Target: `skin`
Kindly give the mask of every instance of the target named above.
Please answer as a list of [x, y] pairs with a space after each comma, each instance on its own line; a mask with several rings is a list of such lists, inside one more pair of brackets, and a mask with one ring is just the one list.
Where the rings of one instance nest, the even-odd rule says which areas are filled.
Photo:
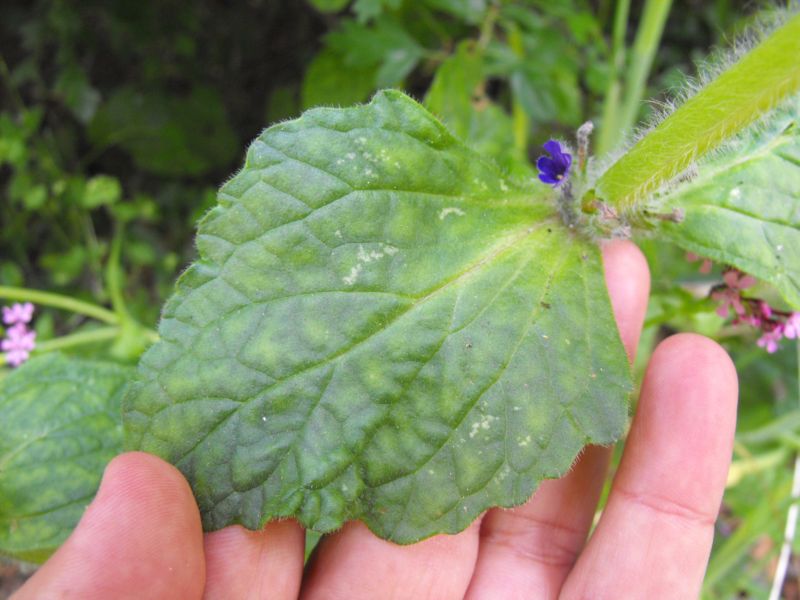
[[[650, 360], [633, 423], [607, 505], [590, 539], [586, 541], [608, 466], [611, 448], [588, 447], [565, 478], [545, 482], [528, 503], [510, 510], [492, 509], [460, 535], [435, 537], [412, 546], [399, 546], [380, 540], [359, 523], [351, 523], [322, 541], [305, 573], [303, 566], [304, 531], [294, 521], [273, 522], [257, 533], [235, 526], [203, 536], [198, 510], [187, 482], [173, 466], [144, 453], [126, 453], [108, 465], [98, 495], [69, 539], [15, 596], [14, 600], [41, 598], [257, 599], [347, 600], [370, 599], [550, 599], [683, 599], [697, 597], [704, 576], [731, 455], [738, 391], [735, 369], [726, 353], [716, 343], [695, 334], [678, 334], [661, 343]], [[639, 339], [649, 291], [649, 272], [641, 252], [630, 242], [612, 242], [603, 248], [606, 277], [620, 333], [631, 360]]]

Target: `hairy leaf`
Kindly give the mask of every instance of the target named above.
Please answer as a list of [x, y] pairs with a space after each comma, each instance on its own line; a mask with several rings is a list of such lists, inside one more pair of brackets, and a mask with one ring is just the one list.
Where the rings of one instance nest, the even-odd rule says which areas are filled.
[[660, 200], [667, 207], [681, 209], [686, 215], [681, 223], [664, 222], [660, 228], [667, 237], [688, 250], [738, 268], [773, 284], [793, 308], [800, 308], [800, 117], [800, 102], [795, 101], [788, 109], [776, 114], [756, 137], [743, 136], [721, 153], [699, 165], [697, 176]]
[[43, 562], [65, 539], [77, 523], [96, 491], [104, 468], [108, 461], [122, 450], [120, 401], [125, 383], [131, 377], [133, 369], [112, 364], [68, 358], [57, 354], [49, 354], [33, 359], [0, 381], [0, 552], [26, 560]]
[[598, 179], [595, 192], [598, 197], [618, 206], [629, 207], [667, 183], [697, 160], [763, 116], [771, 109], [800, 90], [800, 14], [794, 14], [780, 27], [695, 95], [638, 142]]
[[164, 311], [159, 341], [141, 358], [139, 377], [124, 400], [127, 445], [160, 455], [178, 466], [193, 486], [207, 530], [238, 522], [254, 530], [272, 518], [294, 516], [308, 528], [329, 532], [350, 519], [362, 519], [381, 537], [407, 544], [438, 532], [459, 532], [489, 506], [525, 502], [542, 478], [562, 476], [586, 442], [608, 443], [622, 434], [630, 373], [607, 297], [598, 249], [566, 229], [555, 216], [551, 189], [537, 182], [522, 187], [503, 179], [496, 167], [462, 145], [423, 108], [400, 92], [383, 92], [368, 105], [349, 109], [317, 109], [265, 131], [250, 147], [244, 169], [221, 189], [218, 206], [201, 222], [197, 239], [200, 259], [185, 272]]

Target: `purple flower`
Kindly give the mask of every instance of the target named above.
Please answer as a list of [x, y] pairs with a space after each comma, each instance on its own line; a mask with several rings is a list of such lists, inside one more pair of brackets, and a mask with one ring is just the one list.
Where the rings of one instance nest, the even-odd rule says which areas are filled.
[[21, 323], [29, 323], [32, 318], [34, 307], [32, 303], [28, 302], [22, 304], [17, 302], [10, 307], [3, 307], [3, 322], [7, 325], [13, 325]]
[[28, 359], [31, 351], [35, 348], [35, 344], [36, 332], [28, 330], [25, 323], [18, 323], [8, 329], [6, 333], [7, 337], [0, 342], [0, 349], [5, 353], [6, 361], [12, 366], [17, 367]]
[[792, 312], [785, 322], [783, 332], [786, 338], [793, 339], [800, 337], [800, 312]]
[[537, 167], [540, 172], [538, 176], [541, 181], [556, 187], [562, 184], [567, 179], [572, 160], [571, 154], [563, 151], [561, 144], [554, 140], [550, 140], [543, 145], [544, 150], [549, 153], [551, 157], [543, 156], [538, 158], [537, 163]]
[[764, 332], [762, 336], [758, 339], [757, 344], [760, 347], [765, 348], [768, 353], [775, 353], [778, 349], [778, 344], [783, 336], [783, 329], [781, 326], [777, 326], [770, 331]]

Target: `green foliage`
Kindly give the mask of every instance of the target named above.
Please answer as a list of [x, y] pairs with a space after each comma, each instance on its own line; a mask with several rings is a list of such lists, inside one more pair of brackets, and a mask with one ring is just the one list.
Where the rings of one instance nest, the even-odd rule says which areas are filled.
[[[599, 127], [593, 144], [598, 155], [612, 151], [625, 130], [648, 115], [650, 92], [677, 86], [714, 39], [738, 32], [747, 20], [741, 3], [723, 0], [698, 8], [696, 2], [676, 0], [658, 43], [668, 2], [542, 2], [536, 0], [309, 0], [308, 2], [205, 3], [8, 1], [0, 23], [0, 298], [37, 301], [38, 352], [56, 350], [132, 361], [156, 336], [145, 325], [154, 325], [176, 274], [196, 257], [191, 241], [196, 221], [211, 209], [198, 240], [201, 257], [183, 278], [162, 325], [163, 340], [144, 360], [142, 387], [157, 367], [174, 395], [208, 382], [207, 390], [224, 388], [228, 399], [208, 398], [222, 416], [218, 431], [180, 421], [181, 410], [197, 417], [197, 400], [147, 417], [134, 413], [133, 437], [155, 444], [152, 431], [165, 433], [173, 452], [194, 435], [209, 434], [180, 466], [194, 477], [209, 525], [229, 520], [259, 525], [263, 514], [297, 513], [308, 523], [325, 530], [344, 518], [363, 516], [379, 532], [409, 541], [434, 530], [458, 530], [484, 505], [521, 501], [542, 475], [556, 475], [582, 441], [574, 432], [557, 439], [564, 447], [521, 446], [513, 461], [553, 450], [552, 472], [534, 465], [490, 474], [503, 414], [497, 409], [526, 384], [495, 386], [492, 404], [473, 403], [474, 394], [450, 393], [471, 382], [457, 378], [471, 372], [448, 357], [481, 356], [480, 376], [511, 377], [495, 356], [522, 332], [520, 305], [540, 316], [532, 327], [553, 327], [538, 344], [561, 359], [556, 383], [569, 389], [588, 369], [578, 334], [567, 336], [551, 323], [557, 315], [577, 331], [589, 326], [577, 300], [560, 292], [576, 286], [583, 268], [600, 305], [599, 335], [612, 336], [595, 246], [568, 233], [558, 223], [553, 202], [561, 198], [532, 181], [540, 143], [554, 136], [570, 141], [578, 124], [592, 118]], [[741, 380], [740, 429], [729, 487], [704, 593], [708, 598], [763, 595], [769, 559], [780, 542], [792, 475], [787, 467], [798, 445], [796, 358], [786, 347], [768, 359], [752, 337], [715, 314], [708, 296], [727, 263], [752, 272], [764, 280], [752, 293], [797, 306], [797, 114], [785, 109], [698, 161], [693, 149], [712, 147], [791, 92], [773, 88], [785, 68], [788, 82], [797, 81], [793, 36], [761, 55], [763, 68], [706, 88], [607, 173], [596, 188], [603, 199], [634, 205], [622, 218], [656, 239], [639, 239], [653, 271], [653, 294], [635, 372], [640, 375], [655, 342], [670, 331], [697, 331], [721, 341], [734, 354]], [[381, 212], [377, 208], [399, 193], [392, 189], [357, 191], [354, 199], [333, 201], [345, 180], [361, 190], [368, 184], [335, 169], [351, 164], [376, 172], [377, 166], [359, 154], [336, 166], [336, 138], [348, 133], [327, 131], [287, 147], [310, 121], [352, 111], [315, 113], [269, 131], [256, 143], [244, 170], [231, 181], [217, 206], [216, 189], [245, 145], [267, 122], [295, 117], [313, 105], [344, 106], [366, 101], [382, 86], [398, 87], [418, 98], [479, 158], [443, 132], [438, 139], [447, 149], [373, 127], [363, 133], [368, 145], [391, 139], [385, 150], [406, 168], [399, 186], [421, 185]], [[40, 357], [18, 372], [0, 369], [0, 416], [33, 415], [45, 426], [58, 416], [44, 392], [35, 404], [24, 393], [24, 378], [52, 362], [72, 378], [86, 367], [75, 359]], [[40, 559], [62, 539], [87, 501], [36, 518], [37, 533], [15, 530], [13, 553]], [[228, 341], [244, 339], [258, 366], [290, 371], [319, 356], [318, 369], [294, 378], [306, 386], [287, 388], [210, 352], [226, 349], [208, 325], [217, 321]], [[419, 292], [523, 229], [514, 218], [553, 219], [552, 234], [539, 229], [467, 276], [457, 276], [418, 309]], [[207, 311], [210, 305], [240, 302], [240, 292], [225, 288], [225, 278], [275, 310], [260, 337], [235, 328], [246, 321]], [[494, 288], [497, 298], [467, 329], [446, 337], [441, 313], [487, 300], [487, 288], [506, 271], [510, 279]], [[479, 424], [472, 451], [459, 448], [459, 478], [446, 478], [438, 465], [432, 475], [418, 465], [449, 432], [438, 462]], [[307, 419], [308, 398], [321, 390], [316, 376], [332, 370], [330, 385], [355, 390], [358, 386], [383, 386], [382, 404], [364, 395], [335, 395], [335, 387]], [[107, 449], [79, 478], [37, 488], [43, 495], [74, 492], [73, 483], [96, 480], [113, 451], [118, 432], [97, 443]], [[485, 174], [492, 202], [473, 180], [459, 180], [452, 199], [423, 193], [451, 185], [456, 168]], [[716, 259], [715, 271], [702, 275], [665, 239]], [[194, 366], [183, 354], [174, 365], [163, 366], [163, 355], [199, 338], [202, 354]], [[386, 513], [370, 501], [406, 500], [419, 509], [400, 526], [395, 509]], [[457, 515], [459, 505], [444, 509], [404, 485], [430, 486], [438, 490], [433, 500], [459, 499], [474, 490]], [[402, 246], [387, 226], [404, 215], [424, 215], [403, 233], [415, 242]], [[533, 303], [555, 260], [564, 265], [540, 311]], [[527, 374], [538, 392], [551, 390], [538, 354]], [[375, 333], [343, 356], [325, 354], [351, 335]], [[377, 348], [393, 342], [409, 361], [383, 362]], [[239, 198], [237, 190], [261, 168], [267, 179]], [[484, 336], [459, 349], [454, 340], [481, 325]], [[93, 400], [69, 395], [69, 407], [94, 414]], [[375, 472], [409, 473], [395, 482], [375, 486]], [[209, 479], [240, 491], [219, 502]], [[278, 490], [262, 515], [255, 489]], [[348, 467], [317, 486], [319, 473], [352, 459]], [[266, 139], [281, 161], [262, 169]], [[305, 298], [279, 299], [280, 286], [309, 292]], [[678, 206], [686, 216], [682, 224], [658, 219]], [[9, 506], [2, 485], [18, 483], [0, 471], [0, 508]], [[764, 560], [754, 560], [752, 547], [773, 540]], [[615, 337], [613, 363], [624, 383], [623, 363]], [[301, 220], [276, 230], [267, 227], [295, 214]], [[375, 199], [375, 205], [356, 212], [356, 197]], [[329, 179], [309, 165], [336, 171], [344, 181]], [[424, 124], [435, 121], [414, 105], [413, 116]], [[341, 426], [336, 420], [347, 410], [362, 411]], [[395, 255], [373, 245], [395, 239]], [[347, 433], [345, 445], [335, 450], [335, 431]], [[314, 490], [283, 497], [313, 480]], [[224, 365], [244, 371], [238, 385]], [[276, 464], [285, 470], [265, 480], [262, 475]], [[572, 355], [556, 344], [561, 337], [572, 342]], [[274, 444], [265, 446], [262, 432], [275, 431]], [[359, 244], [341, 245], [336, 229]], [[352, 289], [341, 280], [357, 268]], [[349, 314], [343, 307], [349, 297], [359, 314]], [[281, 417], [267, 422], [263, 406]], [[383, 145], [367, 150], [379, 161]], [[409, 144], [429, 159], [414, 159]], [[501, 487], [521, 480], [513, 494]], [[167, 401], [157, 393], [148, 408]], [[313, 287], [329, 276], [331, 288]], [[300, 149], [306, 163], [290, 161]], [[338, 245], [335, 255], [319, 244]], [[380, 183], [397, 176], [380, 172]], [[374, 114], [376, 103], [358, 114]]]
[[480, 47], [466, 41], [440, 66], [425, 98], [425, 104], [433, 113], [439, 116], [457, 138], [463, 141], [479, 154], [494, 158], [498, 165], [514, 175], [532, 178], [534, 174], [521, 149], [508, 143], [514, 134], [512, 120], [503, 110], [487, 97], [485, 89], [486, 75], [485, 59]]
[[273, 517], [295, 516], [306, 526], [325, 532], [341, 527], [346, 519], [361, 518], [382, 537], [406, 544], [439, 532], [459, 532], [489, 506], [522, 504], [541, 478], [562, 476], [584, 443], [609, 443], [623, 432], [629, 379], [627, 361], [612, 317], [597, 247], [570, 234], [556, 217], [547, 186], [508, 182], [495, 167], [457, 142], [428, 112], [399, 92], [384, 92], [363, 108], [310, 110], [301, 119], [268, 129], [250, 148], [244, 170], [220, 190], [219, 205], [206, 216], [197, 235], [201, 257], [181, 278], [176, 295], [167, 303], [160, 329], [162, 340], [142, 357], [140, 378], [125, 401], [128, 446], [158, 454], [180, 467], [193, 486], [207, 529], [240, 523], [254, 529]]
[[102, 472], [107, 462], [122, 449], [120, 402], [124, 387], [131, 374], [130, 369], [111, 364], [66, 358], [56, 353], [32, 360], [0, 381], [0, 553], [35, 562], [43, 562], [69, 535], [97, 490]]
[[797, 14], [741, 59], [706, 86], [643, 138], [600, 177], [596, 184], [596, 193], [598, 197], [613, 204], [629, 208], [648, 194], [655, 192], [706, 153], [734, 135], [800, 89], [800, 65], [797, 60], [800, 47], [800, 14]]
[[659, 229], [665, 236], [690, 251], [736, 267], [773, 284], [793, 308], [800, 310], [800, 189], [800, 103], [794, 102], [789, 109], [772, 117], [755, 138], [745, 136], [729, 146], [725, 151], [698, 165], [696, 177], [659, 199], [664, 206], [680, 209], [685, 217], [681, 222], [663, 222]]
[[221, 98], [215, 91], [205, 88], [195, 88], [185, 97], [155, 93], [142, 93], [132, 88], [120, 88], [98, 111], [89, 128], [90, 140], [99, 147], [118, 144], [128, 152], [140, 169], [163, 175], [196, 175], [229, 163], [237, 153], [236, 140], [227, 122]]

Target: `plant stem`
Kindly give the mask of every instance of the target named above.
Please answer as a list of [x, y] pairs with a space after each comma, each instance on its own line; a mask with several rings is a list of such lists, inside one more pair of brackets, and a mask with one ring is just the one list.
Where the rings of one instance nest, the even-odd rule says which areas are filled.
[[596, 153], [603, 154], [613, 149], [621, 135], [619, 124], [619, 112], [618, 108], [621, 94], [621, 87], [620, 74], [624, 66], [625, 58], [625, 34], [627, 27], [630, 5], [630, 0], [618, 0], [615, 11], [612, 35], [611, 68], [609, 75], [609, 84], [606, 90], [603, 104], [601, 125], [597, 141]]
[[480, 35], [477, 44], [482, 49], [486, 49], [494, 35], [494, 30], [496, 21], [499, 14], [499, 8], [496, 4], [492, 4], [487, 11], [480, 28]]
[[116, 313], [97, 305], [59, 294], [23, 288], [0, 286], [0, 298], [17, 301], [29, 301], [37, 304], [61, 309], [88, 316], [112, 325], [119, 325], [120, 319]]
[[124, 321], [131, 320], [130, 314], [124, 301], [121, 264], [121, 250], [124, 238], [124, 231], [122, 226], [115, 226], [109, 255], [106, 266], [105, 275], [107, 290], [110, 297], [113, 309], [120, 319]]
[[[121, 333], [119, 327], [113, 326], [109, 326], [66, 335], [42, 342], [36, 346], [32, 353], [39, 354], [73, 347], [83, 345], [111, 340], [118, 336]], [[6, 364], [5, 355], [0, 354], [0, 366]]]
[[[524, 156], [527, 153], [528, 137], [530, 126], [530, 121], [528, 116], [515, 94], [512, 94], [512, 123], [515, 148], [520, 151]], [[524, 43], [522, 36], [518, 28], [513, 24], [509, 26], [507, 34], [509, 46], [516, 56], [523, 60], [525, 54]]]
[[671, 6], [671, 0], [648, 0], [644, 7], [631, 55], [632, 59], [626, 74], [625, 89], [623, 96], [623, 102], [616, 125], [617, 129], [612, 134], [614, 144], [627, 135], [637, 122], [637, 118], [646, 88], [646, 84]]
[[[788, 510], [783, 542], [775, 575], [768, 600], [779, 600], [781, 595], [788, 568], [797, 527], [798, 515], [800, 511], [800, 469], [800, 452], [795, 459], [791, 497], [792, 502]], [[800, 401], [800, 338], [797, 342], [798, 397]]]
[[763, 115], [783, 100], [800, 89], [800, 63], [796, 60], [800, 52], [800, 15], [796, 15], [698, 93], [662, 122], [605, 172], [596, 183], [595, 195], [600, 199], [625, 210], [631, 208], [638, 202], [686, 169], [689, 165]]

